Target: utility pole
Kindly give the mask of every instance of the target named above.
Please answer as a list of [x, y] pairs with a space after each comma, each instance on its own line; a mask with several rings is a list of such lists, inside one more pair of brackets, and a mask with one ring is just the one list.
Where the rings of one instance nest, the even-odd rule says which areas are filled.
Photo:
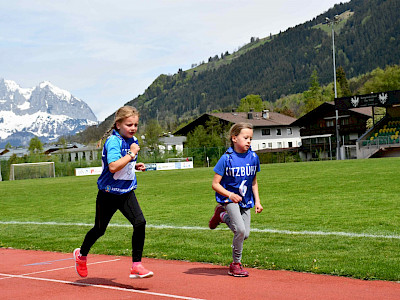
[[[338, 22], [339, 20], [339, 16], [337, 15], [331, 20], [330, 18], [326, 17], [326, 23], [331, 25], [332, 31], [332, 50], [333, 62], [334, 82], [334, 88], [335, 100], [337, 97], [337, 87], [336, 76], [335, 55], [334, 32], [334, 24]], [[336, 126], [336, 138], [337, 142], [336, 159], [339, 160], [341, 159], [340, 150], [340, 145], [339, 126], [339, 122], [338, 111], [336, 108], [335, 112]]]

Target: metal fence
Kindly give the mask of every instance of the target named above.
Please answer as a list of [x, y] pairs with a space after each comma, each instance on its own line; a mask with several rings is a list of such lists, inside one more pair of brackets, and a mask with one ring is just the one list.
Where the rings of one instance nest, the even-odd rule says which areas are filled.
[[[35, 155], [35, 157], [26, 156], [7, 161], [1, 161], [1, 174], [4, 180], [8, 180], [9, 176], [10, 164], [15, 163], [40, 162], [55, 162], [55, 177], [69, 176], [73, 176], [75, 168], [96, 167], [101, 166], [101, 150], [99, 149], [90, 157], [75, 156], [73, 160], [65, 159], [65, 154], [41, 155]], [[192, 158], [194, 167], [214, 167], [220, 158], [228, 148], [224, 147], [201, 147], [199, 148], [184, 148], [181, 153], [175, 150], [165, 151], [158, 151], [152, 152], [145, 148], [140, 150], [138, 161], [145, 163], [160, 163], [165, 162], [172, 158], [180, 158], [184, 159], [189, 157]], [[283, 152], [277, 153], [260, 153], [259, 155], [261, 164], [276, 163], [281, 163], [299, 161], [301, 160], [297, 153]]]

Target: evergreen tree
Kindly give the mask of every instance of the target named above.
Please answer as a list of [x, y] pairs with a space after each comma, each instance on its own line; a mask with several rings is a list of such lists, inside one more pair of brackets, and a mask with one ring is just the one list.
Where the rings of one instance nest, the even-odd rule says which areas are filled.
[[305, 113], [307, 113], [319, 106], [319, 105], [323, 103], [322, 92], [322, 90], [319, 83], [318, 74], [316, 70], [314, 70], [311, 76], [310, 81], [310, 86], [308, 90], [303, 93], [305, 105]]
[[[336, 73], [337, 77], [338, 97], [344, 97], [351, 96], [351, 94], [352, 94], [350, 90], [348, 81], [346, 77], [345, 71], [344, 71], [343, 67], [339, 66], [337, 69]], [[339, 92], [340, 90], [340, 94]]]

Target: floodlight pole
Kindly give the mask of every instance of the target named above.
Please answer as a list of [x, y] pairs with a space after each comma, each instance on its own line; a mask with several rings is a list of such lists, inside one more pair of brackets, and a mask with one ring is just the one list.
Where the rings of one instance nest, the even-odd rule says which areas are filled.
[[[326, 23], [331, 24], [332, 30], [332, 49], [333, 63], [334, 83], [334, 94], [335, 100], [337, 97], [337, 89], [336, 76], [335, 55], [334, 33], [334, 23], [338, 21], [340, 16], [336, 15], [333, 20], [326, 18]], [[338, 122], [339, 123], [338, 111], [339, 110], [335, 109], [336, 129], [337, 150], [336, 151], [336, 159], [339, 160], [341, 159], [340, 150], [340, 145], [339, 126]]]

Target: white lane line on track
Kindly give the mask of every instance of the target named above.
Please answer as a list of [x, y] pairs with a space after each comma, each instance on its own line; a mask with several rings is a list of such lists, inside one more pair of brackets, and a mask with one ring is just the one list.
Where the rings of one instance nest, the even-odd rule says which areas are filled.
[[[34, 272], [23, 274], [21, 275], [23, 276], [36, 274], [48, 272], [56, 271], [64, 269], [73, 268], [75, 268], [75, 266], [69, 266], [67, 267], [59, 268], [47, 270]], [[112, 259], [114, 260], [98, 261], [100, 262], [87, 263], [87, 265], [92, 265], [105, 263], [118, 261], [121, 259]]]
[[204, 299], [188, 297], [176, 295], [160, 293], [143, 291], [131, 289], [127, 289], [123, 288], [110, 286], [100, 285], [85, 283], [68, 281], [60, 280], [45, 278], [34, 277], [23, 275], [16, 275], [0, 273], [0, 276], [6, 276], [9, 278], [17, 278], [35, 280], [50, 282], [66, 284], [82, 286], [88, 286], [98, 288], [114, 290], [126, 292], [142, 294], [163, 297], [172, 298], [177, 299], [198, 300], [202, 300]]
[[45, 265], [50, 265], [55, 262], [70, 260], [74, 259], [71, 257], [72, 258], [61, 259], [50, 261], [46, 261], [35, 263], [24, 265], [25, 266], [30, 266]]
[[[293, 231], [287, 230], [265, 229], [252, 228], [251, 232], [280, 234], [293, 235], [304, 235], [327, 236], [343, 236], [353, 238], [372, 238], [395, 239], [400, 240], [400, 235], [393, 234], [389, 235], [372, 234], [364, 233], [340, 232], [311, 231]], [[57, 226], [93, 226], [93, 224], [77, 223], [69, 223], [47, 222], [32, 222], [10, 221], [0, 221], [0, 226], [1, 224], [8, 225], [34, 225]], [[165, 229], [194, 230], [211, 230], [207, 227], [191, 226], [183, 226], [161, 225], [155, 225], [147, 224], [146, 228]], [[109, 224], [108, 227], [131, 227], [131, 225], [125, 224]], [[215, 230], [231, 230], [228, 228], [218, 228]]]
[[[61, 270], [73, 268], [75, 268], [75, 266], [66, 266], [68, 267], [64, 267], [52, 269], [39, 271], [28, 273], [17, 275], [12, 275], [8, 278], [12, 277], [17, 276], [24, 276], [36, 274], [44, 273]], [[114, 259], [112, 260], [101, 261], [97, 262], [87, 263], [87, 265], [91, 265], [105, 263], [118, 261], [121, 259]], [[5, 279], [7, 279], [7, 277], [3, 277], [5, 278], [0, 278], [0, 280]]]

